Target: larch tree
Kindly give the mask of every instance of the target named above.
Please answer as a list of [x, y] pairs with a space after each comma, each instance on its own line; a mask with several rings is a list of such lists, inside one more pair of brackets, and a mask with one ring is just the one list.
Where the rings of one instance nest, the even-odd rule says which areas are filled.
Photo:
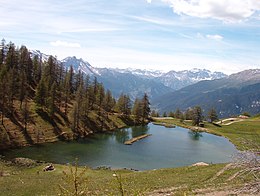
[[211, 123], [215, 122], [214, 121], [218, 120], [218, 116], [216, 110], [213, 108], [211, 108], [208, 112], [208, 118], [209, 118]]
[[182, 113], [178, 107], [175, 112], [175, 118], [180, 119], [181, 119], [182, 115]]
[[47, 94], [46, 93], [46, 89], [45, 84], [43, 79], [42, 78], [37, 86], [35, 96], [35, 101], [38, 106], [45, 106], [45, 98]]
[[117, 102], [116, 107], [116, 108], [118, 112], [123, 114], [125, 115], [129, 115], [131, 112], [131, 101], [129, 96], [124, 94], [121, 94]]
[[203, 119], [202, 112], [202, 110], [200, 106], [195, 106], [192, 111], [193, 111], [193, 118], [192, 116], [193, 125], [199, 126], [200, 122], [201, 123]]
[[133, 108], [132, 109], [132, 113], [134, 116], [135, 121], [138, 122], [142, 117], [142, 112], [143, 108], [142, 107], [142, 103], [140, 99], [136, 98], [134, 102]]
[[146, 118], [147, 120], [149, 116], [151, 111], [150, 106], [150, 104], [149, 99], [147, 94], [145, 93], [141, 101], [142, 109], [142, 120], [143, 124]]

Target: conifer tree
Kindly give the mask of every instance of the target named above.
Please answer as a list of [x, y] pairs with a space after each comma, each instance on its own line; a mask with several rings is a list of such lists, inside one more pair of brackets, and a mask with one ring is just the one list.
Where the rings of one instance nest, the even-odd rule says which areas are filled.
[[83, 84], [81, 84], [78, 89], [76, 93], [75, 102], [73, 106], [73, 110], [72, 115], [73, 113], [72, 129], [73, 131], [77, 130], [79, 126], [80, 120], [82, 120], [83, 115], [83, 111], [84, 111], [82, 107], [83, 95]]
[[142, 100], [142, 120], [143, 124], [146, 118], [147, 120], [150, 114], [150, 110], [151, 112], [150, 108], [150, 104], [149, 99], [147, 94], [145, 93]]
[[125, 115], [129, 115], [131, 112], [131, 101], [128, 95], [121, 94], [117, 102], [116, 107], [117, 111]]
[[218, 120], [218, 116], [216, 110], [213, 108], [211, 108], [208, 112], [208, 118], [209, 118], [211, 123], [215, 122], [214, 121]]
[[55, 108], [56, 92], [57, 86], [55, 82], [54, 82], [51, 87], [50, 94], [48, 97], [48, 102], [47, 106], [48, 110], [50, 116], [53, 117], [55, 112]]
[[33, 63], [32, 61], [33, 65], [33, 78], [35, 83], [38, 84], [41, 78], [42, 74], [42, 70], [41, 63], [37, 55], [33, 57]]
[[195, 106], [192, 111], [193, 111], [193, 115], [192, 119], [193, 121], [193, 125], [199, 126], [199, 125], [202, 121], [202, 110], [200, 106]]
[[35, 96], [35, 101], [38, 106], [44, 106], [45, 104], [45, 96], [47, 95], [46, 92], [46, 88], [44, 82], [44, 81], [42, 78], [37, 86]]
[[152, 110], [151, 112], [151, 116], [154, 117], [159, 117], [159, 113], [157, 112], [155, 111], [157, 110]]
[[88, 96], [89, 102], [88, 100], [89, 104], [90, 110], [94, 109], [95, 97], [96, 97], [94, 91], [94, 86], [92, 85], [90, 85], [88, 89]]
[[20, 76], [19, 89], [18, 87], [19, 94], [20, 108], [22, 107], [22, 103], [25, 98], [26, 93], [27, 94], [26, 90], [27, 92], [27, 83], [25, 71], [22, 71], [20, 75], [22, 76]]
[[4, 121], [3, 120], [6, 112], [7, 98], [7, 86], [8, 82], [7, 77], [7, 67], [5, 65], [1, 65], [3, 66], [0, 66], [0, 103], [1, 119], [1, 124], [4, 125]]
[[188, 120], [192, 120], [193, 116], [193, 110], [190, 108], [188, 108], [185, 113], [185, 119]]
[[14, 68], [16, 71], [17, 69], [18, 63], [18, 59], [17, 52], [15, 48], [15, 45], [11, 42], [7, 45], [8, 49], [7, 56], [6, 55], [6, 60], [5, 64], [6, 64], [8, 70]]
[[79, 115], [79, 107], [77, 102], [76, 101], [73, 105], [72, 112], [72, 122], [71, 127], [72, 131], [76, 131], [78, 129]]
[[111, 112], [115, 105], [115, 101], [116, 102], [112, 95], [111, 91], [109, 90], [107, 90], [105, 96], [104, 101], [104, 105], [103, 103], [105, 111], [110, 112]]
[[4, 62], [5, 56], [5, 41], [6, 40], [2, 39], [0, 47], [0, 69], [2, 67]]
[[74, 77], [74, 73], [73, 66], [71, 65], [68, 73], [66, 77], [67, 81], [67, 89], [68, 87], [70, 94], [69, 92], [70, 95], [74, 93], [73, 84]]
[[24, 126], [24, 131], [27, 131], [27, 125], [29, 117], [29, 109], [27, 97], [25, 94], [25, 100], [23, 104], [22, 105], [21, 110]]
[[180, 119], [181, 119], [182, 115], [182, 113], [178, 107], [175, 112], [175, 118]]
[[174, 118], [175, 116], [174, 112], [170, 111], [168, 115], [170, 117]]
[[7, 70], [6, 75], [6, 91], [8, 98], [8, 109], [12, 111], [13, 107], [13, 101], [17, 93], [17, 90], [19, 86], [18, 81], [19, 83], [18, 66], [18, 61], [17, 52], [14, 44], [10, 42], [8, 46], [8, 50], [5, 65]]
[[77, 91], [81, 84], [83, 84], [83, 74], [80, 70], [75, 76], [75, 82], [74, 87], [75, 93]]
[[142, 106], [141, 99], [140, 101], [137, 97], [134, 102], [133, 108], [132, 109], [132, 113], [134, 116], [135, 121], [139, 121], [142, 117], [142, 108], [143, 110]]
[[24, 71], [26, 76], [26, 79], [29, 84], [32, 84], [33, 80], [33, 72], [32, 74], [33, 68], [33, 64], [31, 59], [30, 54], [28, 50], [25, 46], [22, 46], [19, 51], [19, 67], [22, 72]]

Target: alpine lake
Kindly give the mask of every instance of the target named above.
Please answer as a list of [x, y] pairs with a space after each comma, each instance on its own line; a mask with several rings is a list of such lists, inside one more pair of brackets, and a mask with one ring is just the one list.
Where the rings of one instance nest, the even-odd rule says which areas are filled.
[[[25, 147], [18, 149], [11, 149], [2, 153], [7, 158], [22, 157], [54, 163], [58, 163], [62, 164], [73, 163], [77, 157], [80, 165], [85, 165], [93, 168], [102, 167], [109, 167], [118, 169], [125, 168], [139, 170], [147, 170], [163, 168], [169, 168], [192, 165], [197, 162], [216, 163], [223, 163], [231, 161], [232, 157], [237, 151], [234, 145], [226, 138], [206, 133], [193, 132], [187, 129], [179, 127], [172, 128], [168, 128], [150, 123], [145, 126], [137, 126], [119, 129], [112, 132], [102, 133], [90, 135], [88, 138], [76, 140], [78, 141], [48, 143], [29, 147]], [[152, 135], [136, 142], [131, 145], [125, 145], [124, 142], [132, 138], [144, 134], [152, 134]]]

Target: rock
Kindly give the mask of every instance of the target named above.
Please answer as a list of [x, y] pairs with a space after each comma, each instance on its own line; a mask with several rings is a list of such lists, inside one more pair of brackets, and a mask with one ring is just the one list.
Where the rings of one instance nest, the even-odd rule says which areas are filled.
[[47, 166], [42, 170], [45, 171], [53, 171], [54, 170], [54, 166], [51, 164]]
[[198, 162], [194, 164], [191, 165], [194, 166], [209, 166], [209, 164], [204, 162]]
[[28, 167], [33, 167], [38, 165], [36, 161], [28, 158], [24, 158], [20, 157], [18, 158], [14, 158], [12, 161], [12, 163], [16, 164], [16, 165]]

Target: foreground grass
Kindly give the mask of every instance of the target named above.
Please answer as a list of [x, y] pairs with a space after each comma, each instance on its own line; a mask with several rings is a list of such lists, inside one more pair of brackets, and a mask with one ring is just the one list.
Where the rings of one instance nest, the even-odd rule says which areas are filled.
[[[257, 118], [252, 118], [248, 119], [228, 125], [223, 125], [217, 126], [213, 124], [206, 122], [205, 123], [206, 132], [226, 137], [227, 138], [240, 150], [244, 150], [259, 151], [260, 141], [260, 119], [259, 117]], [[158, 123], [161, 122], [161, 123], [174, 124], [178, 126], [185, 127], [189, 128], [193, 126], [191, 121], [186, 121], [182, 122], [181, 123], [179, 119], [169, 118], [154, 118], [154, 121]]]
[[[215, 189], [220, 186], [225, 186], [227, 179], [237, 171], [236, 169], [227, 170], [217, 178], [213, 180], [213, 178], [226, 164], [216, 164], [205, 167], [186, 167], [170, 169], [162, 169], [150, 171], [136, 172], [124, 170], [116, 171], [116, 173], [122, 177], [121, 182], [126, 195], [132, 195], [151, 194], [153, 191], [176, 187], [176, 194], [181, 193], [192, 193], [192, 190], [204, 188], [210, 188]], [[64, 177], [63, 171], [68, 172], [69, 167], [64, 165], [54, 165], [55, 171], [45, 172], [42, 171], [44, 165], [40, 165], [32, 168], [21, 167], [0, 162], [0, 168], [3, 172], [0, 178], [0, 195], [56, 195], [60, 193], [58, 186], [64, 184], [63, 176]], [[97, 170], [87, 169], [82, 177], [86, 179], [86, 185], [84, 189], [84, 194], [97, 195], [120, 195], [120, 191], [118, 189], [118, 183], [113, 175], [115, 171], [109, 170]], [[235, 179], [227, 183], [233, 187], [241, 186], [245, 181], [249, 181], [251, 179]], [[79, 167], [78, 171], [79, 173], [85, 168]], [[65, 184], [65, 187], [71, 188]]]

